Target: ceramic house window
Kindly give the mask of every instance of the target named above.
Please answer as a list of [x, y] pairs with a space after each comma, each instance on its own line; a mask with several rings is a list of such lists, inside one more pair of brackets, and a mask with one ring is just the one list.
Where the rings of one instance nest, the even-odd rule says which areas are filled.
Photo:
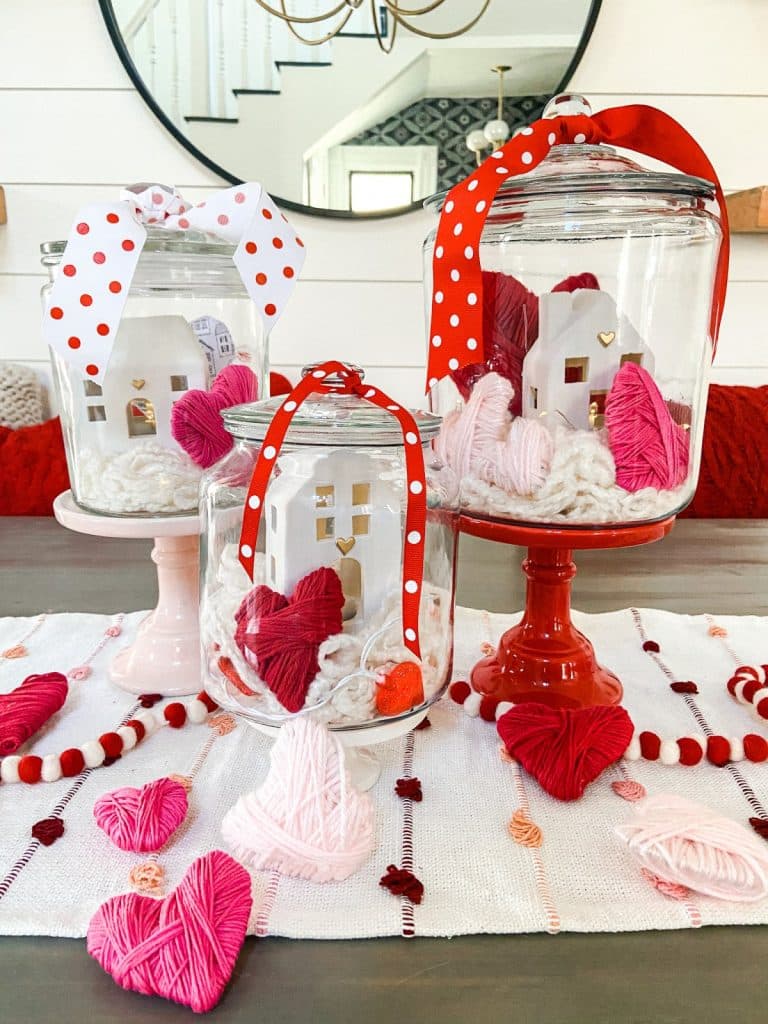
[[83, 382], [84, 388], [84, 393], [87, 397], [100, 396], [102, 395], [102, 387], [92, 380], [86, 380]]
[[144, 398], [130, 399], [127, 406], [128, 433], [130, 437], [153, 436], [157, 433], [157, 424], [154, 405], [151, 400]]
[[589, 357], [576, 357], [574, 358], [566, 358], [564, 366], [564, 383], [581, 383], [588, 379], [589, 369]]
[[88, 407], [88, 420], [91, 422], [101, 422], [106, 420], [106, 411], [104, 405], [94, 405]]
[[316, 538], [318, 541], [333, 540], [335, 529], [335, 521], [333, 517], [323, 517], [316, 520]]
[[631, 352], [621, 355], [620, 365], [630, 362], [640, 366], [643, 365], [643, 353], [639, 352]]
[[174, 392], [180, 392], [188, 390], [188, 379], [186, 375], [172, 375], [170, 379], [171, 383], [171, 390]]

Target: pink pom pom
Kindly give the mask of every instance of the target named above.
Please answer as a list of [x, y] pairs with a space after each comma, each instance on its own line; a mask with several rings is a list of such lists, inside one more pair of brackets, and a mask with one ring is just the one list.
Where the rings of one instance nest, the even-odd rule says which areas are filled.
[[105, 631], [105, 635], [112, 638], [120, 636], [122, 633], [122, 627], [118, 625], [114, 625], [109, 627]]
[[171, 413], [171, 433], [175, 440], [197, 465], [207, 469], [225, 455], [232, 447], [233, 439], [224, 427], [220, 413], [226, 408], [256, 400], [258, 391], [256, 375], [247, 367], [236, 363], [224, 368], [217, 376], [209, 392], [194, 389], [189, 391], [173, 405]]
[[70, 670], [67, 674], [67, 678], [71, 681], [82, 681], [88, 678], [92, 673], [91, 667], [87, 665], [81, 665], [83, 666], [78, 666]]
[[660, 490], [674, 488], [684, 481], [688, 473], [689, 457], [689, 434], [675, 423], [657, 386], [650, 374], [642, 366], [626, 361], [617, 372], [606, 400], [605, 417], [610, 448], [616, 464], [616, 483], [628, 491], [635, 492], [646, 487], [652, 487]]

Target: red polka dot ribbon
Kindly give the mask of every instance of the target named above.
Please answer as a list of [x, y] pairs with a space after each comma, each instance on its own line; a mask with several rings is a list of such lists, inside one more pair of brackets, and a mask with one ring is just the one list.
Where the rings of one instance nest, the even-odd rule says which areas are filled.
[[[402, 613], [404, 646], [420, 659], [419, 632], [419, 607], [422, 587], [426, 516], [426, 488], [424, 458], [418, 427], [411, 413], [378, 389], [363, 382], [360, 376], [343, 363], [332, 360], [322, 364], [305, 376], [285, 398], [277, 410], [265, 436], [250, 482], [244, 510], [238, 558], [252, 581], [254, 576], [255, 550], [264, 501], [271, 474], [294, 415], [309, 394], [327, 392], [354, 394], [389, 412], [400, 424], [404, 441], [407, 499], [403, 562]], [[326, 381], [332, 375], [341, 379], [341, 385], [328, 385]]]
[[433, 259], [433, 290], [427, 373], [427, 391], [448, 374], [484, 358], [482, 318], [483, 292], [479, 247], [484, 224], [499, 188], [509, 177], [529, 172], [546, 157], [553, 145], [569, 143], [606, 143], [639, 152], [664, 162], [686, 174], [699, 176], [714, 183], [723, 234], [715, 279], [711, 319], [711, 333], [714, 356], [727, 285], [729, 254], [728, 220], [723, 193], [714, 168], [699, 145], [677, 121], [657, 109], [642, 105], [611, 108], [588, 117], [581, 115], [538, 120], [493, 153], [473, 173], [450, 190], [444, 203], [436, 235]]
[[193, 207], [174, 189], [159, 185], [136, 185], [122, 191], [119, 201], [88, 205], [79, 211], [68, 238], [59, 273], [50, 292], [44, 318], [44, 337], [57, 354], [98, 383], [102, 383], [130, 287], [147, 235], [147, 227], [203, 233], [236, 246], [233, 262], [268, 331], [281, 316], [305, 259], [304, 245], [266, 191], [258, 183], [245, 183], [217, 193]]

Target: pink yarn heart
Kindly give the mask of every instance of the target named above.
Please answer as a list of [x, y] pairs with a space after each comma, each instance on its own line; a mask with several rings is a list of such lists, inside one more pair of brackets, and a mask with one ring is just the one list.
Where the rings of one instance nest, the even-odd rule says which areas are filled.
[[30, 675], [14, 690], [7, 694], [0, 695], [0, 757], [12, 754], [44, 725], [63, 705], [67, 697], [68, 685], [66, 677], [59, 671], [36, 675]]
[[207, 469], [232, 449], [233, 437], [225, 430], [220, 414], [223, 410], [239, 404], [255, 401], [258, 396], [257, 377], [250, 368], [239, 364], [231, 364], [220, 371], [209, 392], [193, 389], [189, 391], [173, 405], [171, 412], [171, 433], [175, 440], [197, 465]]
[[117, 896], [104, 903], [90, 921], [87, 936], [87, 951], [122, 988], [148, 995], [157, 995], [189, 1007], [199, 1013], [210, 1011], [218, 1002], [231, 975], [245, 936], [252, 903], [250, 877], [247, 871], [223, 851], [215, 850], [193, 862], [179, 886], [163, 900], [133, 893]]
[[184, 820], [189, 805], [185, 787], [178, 782], [166, 777], [149, 782], [140, 788], [128, 787], [120, 788], [99, 798], [94, 806], [93, 812], [97, 824], [120, 849], [143, 853], [156, 851], [161, 848]]
[[687, 476], [689, 461], [689, 434], [674, 421], [657, 385], [647, 370], [631, 361], [622, 365], [614, 378], [605, 406], [605, 420], [608, 432], [609, 445], [616, 464], [616, 482], [628, 491], [635, 492], [643, 488], [670, 489], [682, 483]]

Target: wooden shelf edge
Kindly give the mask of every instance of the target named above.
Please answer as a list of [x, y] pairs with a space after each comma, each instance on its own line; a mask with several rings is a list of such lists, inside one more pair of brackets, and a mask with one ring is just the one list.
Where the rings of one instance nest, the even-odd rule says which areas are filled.
[[755, 232], [768, 232], [768, 186], [760, 186], [754, 188], [733, 193], [726, 197], [726, 201], [731, 233]]

